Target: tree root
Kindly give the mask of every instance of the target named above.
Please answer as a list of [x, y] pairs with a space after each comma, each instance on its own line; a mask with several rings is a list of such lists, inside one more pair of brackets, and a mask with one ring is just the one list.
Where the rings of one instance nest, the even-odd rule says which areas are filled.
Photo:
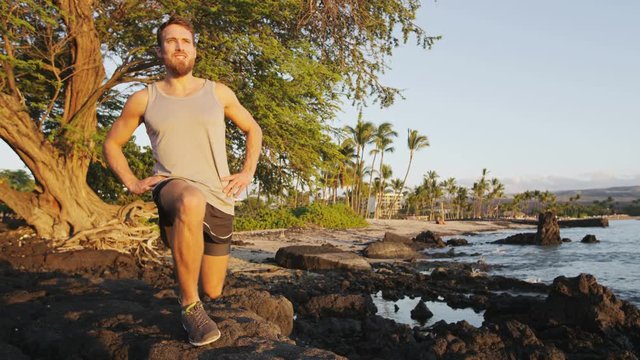
[[158, 250], [157, 244], [160, 237], [157, 225], [148, 223], [149, 218], [158, 217], [154, 204], [141, 201], [137, 201], [120, 207], [115, 218], [99, 227], [85, 230], [78, 232], [71, 237], [67, 239], [54, 243], [54, 247], [59, 251], [63, 252], [89, 248], [102, 250], [107, 249], [135, 256], [141, 265], [150, 262], [161, 264], [162, 257]]

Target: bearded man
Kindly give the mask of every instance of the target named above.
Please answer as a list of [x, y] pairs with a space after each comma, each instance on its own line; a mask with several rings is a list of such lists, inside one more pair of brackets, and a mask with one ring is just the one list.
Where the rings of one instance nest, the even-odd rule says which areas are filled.
[[[128, 99], [119, 118], [115, 121], [104, 142], [104, 154], [110, 167], [131, 193], [140, 194], [152, 190], [153, 199], [158, 208], [161, 237], [171, 250], [176, 272], [181, 308], [181, 322], [188, 334], [189, 342], [197, 347], [220, 339], [220, 331], [205, 311], [199, 295], [199, 283], [204, 294], [213, 300], [221, 296], [229, 258], [234, 210], [234, 200], [250, 183], [255, 172], [262, 142], [262, 131], [251, 115], [239, 102], [233, 91], [223, 84], [205, 79], [194, 77], [192, 73], [197, 54], [193, 27], [190, 22], [180, 17], [173, 16], [158, 28], [156, 36], [158, 44], [157, 53], [167, 70], [164, 78], [131, 95]], [[121, 147], [129, 140], [136, 129], [143, 122], [146, 127], [156, 162], [152, 176], [140, 180], [132, 173]], [[242, 171], [230, 175], [227, 160], [225, 141], [225, 118], [230, 119], [246, 136], [246, 154]]]

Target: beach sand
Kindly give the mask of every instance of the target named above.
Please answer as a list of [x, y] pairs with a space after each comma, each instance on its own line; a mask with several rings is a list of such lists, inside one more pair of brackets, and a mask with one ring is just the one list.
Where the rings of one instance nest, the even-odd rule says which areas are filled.
[[[234, 234], [234, 244], [232, 248], [232, 257], [236, 259], [231, 261], [230, 272], [246, 271], [248, 263], [259, 264], [273, 258], [278, 249], [282, 247], [297, 245], [332, 245], [347, 251], [361, 251], [368, 243], [380, 240], [384, 237], [385, 232], [390, 232], [409, 237], [414, 237], [421, 232], [429, 230], [443, 236], [458, 235], [463, 236], [481, 232], [520, 228], [525, 229], [534, 229], [531, 225], [516, 224], [508, 221], [448, 221], [443, 225], [436, 224], [432, 221], [420, 220], [373, 220], [368, 220], [369, 226], [362, 228], [340, 229], [287, 229], [239, 232]], [[252, 270], [257, 270], [256, 266], [251, 266]]]

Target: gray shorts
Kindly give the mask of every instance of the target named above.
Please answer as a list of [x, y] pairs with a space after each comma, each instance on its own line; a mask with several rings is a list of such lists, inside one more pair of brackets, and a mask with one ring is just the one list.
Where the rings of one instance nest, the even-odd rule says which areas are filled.
[[[217, 256], [228, 255], [230, 251], [233, 229], [233, 216], [222, 211], [207, 203], [203, 222], [204, 250], [205, 255]], [[158, 209], [161, 238], [167, 247], [171, 247], [167, 234], [173, 225], [176, 215], [176, 210], [174, 204], [167, 204], [163, 200], [163, 189], [171, 182], [179, 179], [172, 178], [164, 181], [155, 186], [152, 192], [153, 199]]]

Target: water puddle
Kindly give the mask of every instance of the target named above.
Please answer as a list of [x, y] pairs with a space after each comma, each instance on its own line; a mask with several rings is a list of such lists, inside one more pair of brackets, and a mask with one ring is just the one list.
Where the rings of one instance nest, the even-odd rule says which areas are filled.
[[[371, 295], [372, 299], [378, 310], [376, 314], [385, 318], [393, 320], [399, 323], [406, 324], [412, 327], [417, 326], [423, 326], [419, 322], [411, 318], [411, 312], [420, 300], [419, 297], [412, 299], [406, 296], [398, 301], [390, 301], [382, 299], [382, 292]], [[475, 327], [481, 327], [484, 320], [484, 311], [477, 313], [472, 308], [458, 309], [451, 308], [444, 302], [438, 301], [426, 301], [425, 303], [429, 309], [433, 312], [434, 316], [426, 322], [425, 326], [430, 326], [443, 319], [446, 323], [455, 323], [462, 320], [466, 320], [470, 324]], [[396, 312], [394, 304], [398, 306], [398, 310]]]

